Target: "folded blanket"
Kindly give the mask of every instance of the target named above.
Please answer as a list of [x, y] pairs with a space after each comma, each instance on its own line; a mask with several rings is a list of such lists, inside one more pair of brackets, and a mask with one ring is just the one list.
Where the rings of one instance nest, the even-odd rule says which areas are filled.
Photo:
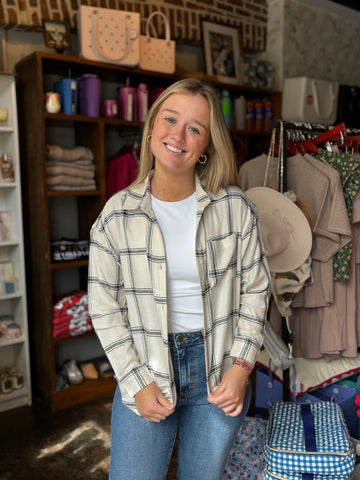
[[75, 160], [71, 162], [67, 162], [61, 161], [55, 159], [47, 158], [47, 164], [50, 165], [54, 165], [63, 164], [68, 165], [71, 163], [72, 168], [76, 166], [81, 167], [88, 167], [95, 168], [94, 161], [93, 159], [83, 159]]
[[69, 321], [61, 323], [53, 323], [53, 331], [60, 331], [66, 329], [64, 328], [69, 328], [70, 325], [72, 328], [76, 328], [88, 323], [90, 323], [90, 319], [89, 315], [85, 316], [85, 314], [82, 318], [76, 319], [72, 319]]
[[58, 145], [46, 145], [46, 151], [48, 159], [61, 161], [66, 162], [72, 162], [76, 160], [86, 159], [87, 160], [93, 160], [93, 155], [92, 151], [88, 148], [83, 146], [77, 146], [73, 148], [69, 149], [64, 148]]
[[62, 185], [56, 185], [54, 186], [50, 186], [47, 188], [51, 191], [92, 191], [97, 189], [96, 186], [97, 185], [89, 186], [82, 186]]
[[69, 165], [70, 164], [54, 162], [54, 164], [47, 163], [46, 168], [46, 172], [48, 177], [52, 176], [61, 175], [66, 175], [78, 178], [93, 179], [95, 176], [95, 167], [80, 167], [78, 166], [74, 167], [73, 164]]
[[73, 328], [70, 326], [67, 327], [62, 330], [54, 330], [53, 333], [53, 338], [65, 338], [71, 336], [75, 336], [80, 335], [86, 332], [94, 330], [93, 329], [93, 325], [90, 323], [85, 323], [79, 327]]
[[95, 186], [95, 179], [89, 179], [78, 177], [68, 175], [60, 174], [59, 175], [47, 177], [47, 186], [59, 186], [63, 185], [77, 187], [90, 187]]
[[88, 312], [86, 316], [85, 312], [78, 318], [72, 318], [69, 320], [65, 322], [60, 323], [56, 322], [53, 322], [53, 330], [54, 332], [58, 332], [62, 331], [67, 328], [67, 329], [71, 329], [78, 328], [84, 325], [91, 324], [91, 319]]
[[71, 321], [77, 321], [85, 319], [86, 320], [89, 316], [88, 310], [83, 308], [79, 307], [77, 312], [77, 308], [76, 306], [71, 308], [75, 310], [73, 312], [69, 311], [69, 314], [58, 315], [54, 311], [53, 318], [53, 324], [60, 325], [65, 324], [63, 323], [68, 323]]
[[62, 296], [57, 300], [53, 306], [53, 313], [59, 312], [61, 313], [66, 311], [74, 306], [79, 305], [88, 306], [88, 295], [86, 291], [81, 289], [76, 289]]

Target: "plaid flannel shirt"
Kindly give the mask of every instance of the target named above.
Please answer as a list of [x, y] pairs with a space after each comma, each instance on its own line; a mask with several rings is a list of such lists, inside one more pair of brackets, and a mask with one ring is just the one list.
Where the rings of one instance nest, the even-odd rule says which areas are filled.
[[[150, 183], [148, 178], [144, 183], [117, 193], [107, 202], [91, 230], [91, 236], [88, 287], [90, 315], [96, 332], [113, 369], [120, 388], [123, 403], [136, 412], [134, 395], [154, 380], [165, 397], [175, 405], [176, 393], [168, 341], [166, 262], [165, 249], [160, 229], [151, 207]], [[231, 366], [234, 357], [241, 358], [254, 365], [263, 341], [263, 331], [270, 291], [269, 286], [270, 276], [260, 237], [255, 208], [238, 187], [230, 187], [220, 190], [216, 195], [208, 193], [197, 177], [196, 181], [197, 211], [196, 256], [203, 301], [205, 354], [208, 388], [209, 393], [220, 384], [222, 375]], [[181, 256], [181, 238], [178, 245]]]

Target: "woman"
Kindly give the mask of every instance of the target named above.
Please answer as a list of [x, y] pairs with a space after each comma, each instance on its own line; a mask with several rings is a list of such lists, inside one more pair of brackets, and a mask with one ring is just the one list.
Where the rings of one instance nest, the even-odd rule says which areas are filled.
[[165, 478], [175, 439], [178, 433], [178, 480], [220, 480], [231, 445], [249, 406], [250, 394], [248, 379], [263, 341], [263, 329], [269, 294], [269, 274], [253, 206], [239, 188], [233, 151], [218, 96], [214, 90], [195, 79], [184, 79], [170, 86], [156, 101], [149, 112], [144, 128], [138, 179], [129, 187], [114, 195], [107, 203], [91, 231], [89, 286], [90, 313], [94, 327], [114, 370], [118, 383], [113, 404], [110, 479], [160, 480]]

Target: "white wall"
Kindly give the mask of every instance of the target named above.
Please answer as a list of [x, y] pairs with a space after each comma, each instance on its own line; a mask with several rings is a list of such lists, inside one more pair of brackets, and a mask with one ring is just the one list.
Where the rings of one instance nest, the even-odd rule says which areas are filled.
[[[288, 77], [305, 75], [310, 77], [334, 81], [339, 83], [353, 85], [360, 85], [360, 13], [330, 2], [325, 2], [330, 5], [325, 11], [314, 3], [309, 5], [303, 0], [288, 0], [285, 5], [284, 16], [283, 76]], [[337, 12], [332, 14], [332, 9]], [[351, 10], [352, 15], [348, 16]], [[326, 3], [322, 0], [321, 4]]]
[[269, 0], [269, 15], [267, 52], [262, 56], [273, 63], [276, 73], [276, 89], [282, 89], [282, 79], [287, 77], [304, 76], [335, 81], [342, 84], [360, 85], [360, 13], [327, 0]]

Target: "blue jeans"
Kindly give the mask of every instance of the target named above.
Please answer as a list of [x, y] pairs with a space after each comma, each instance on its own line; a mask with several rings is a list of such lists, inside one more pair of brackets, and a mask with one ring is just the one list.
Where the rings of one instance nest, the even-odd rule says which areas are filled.
[[243, 411], [236, 417], [226, 416], [222, 410], [207, 401], [206, 376], [204, 354], [204, 344], [202, 332], [174, 334], [169, 335], [169, 340], [178, 397], [175, 412], [160, 423], [149, 422], [126, 407], [122, 405], [119, 387], [115, 393], [112, 414], [110, 480], [164, 480], [166, 476], [176, 436], [178, 434], [177, 480], [221, 480], [227, 457], [235, 437], [248, 410], [250, 401], [250, 385], [247, 390]]

